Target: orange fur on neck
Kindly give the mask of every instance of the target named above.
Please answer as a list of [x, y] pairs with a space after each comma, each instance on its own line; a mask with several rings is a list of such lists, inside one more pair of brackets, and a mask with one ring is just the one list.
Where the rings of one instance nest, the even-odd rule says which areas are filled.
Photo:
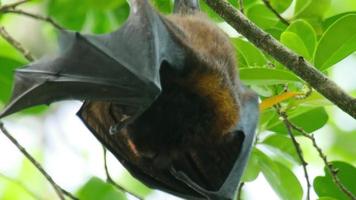
[[223, 81], [221, 76], [218, 72], [212, 73], [203, 73], [193, 72], [187, 80], [183, 84], [195, 93], [203, 98], [207, 100], [208, 104], [213, 110], [215, 115], [212, 123], [214, 123], [212, 132], [218, 134], [226, 135], [236, 124], [239, 119], [239, 107], [237, 104], [235, 99], [231, 93], [231, 88], [230, 88], [222, 83]]

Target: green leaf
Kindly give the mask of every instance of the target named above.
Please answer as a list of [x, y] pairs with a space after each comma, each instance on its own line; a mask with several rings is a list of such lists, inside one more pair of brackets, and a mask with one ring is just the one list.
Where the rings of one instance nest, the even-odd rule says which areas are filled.
[[265, 31], [272, 35], [275, 39], [279, 40], [281, 34], [286, 30], [287, 27], [288, 26], [280, 21], [278, 21], [278, 22], [275, 26], [271, 27], [265, 29]]
[[11, 45], [1, 37], [0, 38], [0, 56], [3, 57], [11, 59], [17, 61], [17, 62], [26, 63], [27, 61], [22, 54], [18, 51]]
[[130, 191], [144, 199], [152, 192], [152, 190], [133, 177], [126, 171], [125, 172], [125, 173], [116, 180], [116, 182], [123, 186], [129, 191]]
[[352, 11], [356, 11], [356, 1], [354, 0], [332, 0], [330, 8], [326, 14], [327, 18], [328, 17], [336, 15], [343, 13], [352, 12]]
[[246, 12], [246, 16], [258, 26], [264, 29], [270, 28], [276, 25], [279, 21], [279, 20], [274, 13], [263, 4], [254, 4], [254, 5], [247, 9]]
[[319, 42], [314, 56], [314, 60], [315, 66], [321, 70], [325, 70], [333, 65], [337, 63], [352, 53], [356, 50], [356, 28], [355, 24], [356, 18], [356, 14], [350, 14], [341, 18], [331, 25], [325, 32], [322, 36]]
[[[257, 3], [260, 3], [260, 0], [243, 0], [243, 2], [244, 10], [245, 10]], [[240, 9], [240, 3], [237, 2], [239, 1], [233, 0], [229, 0], [231, 3], [231, 1], [235, 1], [237, 5], [237, 8]]]
[[106, 33], [111, 31], [111, 24], [109, 16], [107, 12], [99, 11], [91, 11], [90, 14], [92, 23], [92, 27], [91, 29], [93, 33], [99, 34]]
[[[322, 107], [298, 107], [298, 108], [291, 111], [287, 112], [289, 119], [292, 123], [302, 128], [307, 132], [310, 133], [319, 129], [325, 125], [326, 124], [328, 120], [328, 116], [324, 108]], [[266, 128], [277, 133], [288, 134], [286, 127], [282, 120], [276, 115], [269, 123]], [[294, 132], [295, 134], [299, 134], [298, 132]]]
[[104, 200], [125, 200], [127, 199], [125, 195], [122, 191], [117, 190], [115, 187], [108, 183], [107, 183], [96, 177], [92, 177], [92, 178], [82, 186], [78, 192], [78, 198], [82, 200], [99, 200], [97, 199]]
[[167, 14], [172, 12], [172, 1], [168, 0], [154, 0], [153, 3], [153, 4], [159, 11], [163, 13], [167, 13]]
[[267, 146], [267, 147], [273, 154], [272, 156], [274, 160], [276, 160], [286, 164], [287, 162], [291, 165], [288, 166], [291, 167], [296, 163], [300, 164], [300, 160], [294, 145], [291, 139], [290, 138], [283, 135], [277, 134], [272, 134], [262, 141], [262, 145]]
[[266, 97], [270, 97], [274, 95], [275, 93], [274, 88], [269, 85], [252, 85], [250, 86], [252, 90], [256, 92], [259, 96]]
[[260, 113], [259, 126], [258, 126], [260, 129], [259, 133], [260, 132], [265, 131], [266, 129], [266, 127], [270, 120], [277, 114], [274, 109], [267, 109], [263, 111]]
[[[325, 166], [324, 170], [325, 172], [325, 176], [319, 176], [314, 179], [314, 184], [313, 182], [315, 192], [317, 193], [319, 197], [321, 197], [325, 196], [334, 198], [340, 200], [346, 200], [351, 199], [347, 196], [335, 185], [329, 172]], [[343, 185], [351, 192], [355, 195], [356, 195], [356, 189], [355, 185], [356, 175], [356, 168], [348, 163], [337, 161], [332, 162], [333, 166], [338, 169], [338, 171], [337, 175]]]
[[285, 11], [291, 4], [293, 0], [269, 0], [272, 7], [279, 13], [281, 13]]
[[338, 14], [325, 19], [324, 21], [323, 19], [322, 26], [325, 31], [330, 25], [331, 25], [341, 18], [347, 15], [352, 14], [356, 14], [356, 11], [352, 12], [347, 12]]
[[306, 21], [301, 19], [299, 19], [290, 24], [286, 30], [287, 32], [291, 32], [296, 34], [302, 42], [301, 44], [308, 50], [308, 54], [309, 54], [311, 58], [313, 56], [316, 45], [317, 39], [316, 33], [312, 26]]
[[293, 50], [298, 54], [309, 60], [311, 59], [311, 54], [309, 54], [308, 50], [305, 43], [303, 41], [298, 35], [292, 32], [290, 32], [286, 31], [281, 34], [281, 40], [280, 38], [281, 43], [282, 43], [292, 50]]
[[122, 24], [126, 21], [129, 15], [130, 9], [129, 5], [126, 3], [124, 3], [122, 4], [113, 10], [112, 13], [115, 17], [115, 19], [116, 23], [121, 25]]
[[101, 1], [95, 0], [88, 0], [88, 7], [98, 10], [103, 10], [103, 11], [116, 8], [118, 6], [124, 3], [126, 3], [125, 0], [99, 0]]
[[296, 76], [288, 71], [280, 69], [257, 68], [256, 68], [244, 68], [240, 69], [240, 77], [243, 82], [248, 85], [269, 85], [280, 84], [291, 83], [300, 82], [300, 79]]
[[[54, 18], [57, 22], [63, 26], [68, 29], [79, 31], [82, 29], [86, 20], [88, 9], [88, 1], [84, 0], [76, 0], [74, 5], [72, 0], [49, 0], [47, 9], [48, 11], [48, 15]], [[72, 9], [75, 8], [75, 10]]]
[[247, 66], [263, 66], [267, 64], [267, 60], [263, 53], [251, 43], [240, 38], [235, 38], [233, 39], [232, 40], [233, 44], [237, 50], [238, 58], [243, 59]]
[[294, 17], [295, 19], [300, 18], [304, 18], [308, 17], [308, 18], [312, 17], [313, 18], [323, 18], [324, 15], [329, 8], [331, 3], [331, 0], [296, 0], [296, 3], [294, 13]]
[[254, 148], [251, 153], [251, 156], [250, 156], [245, 170], [243, 175], [242, 180], [244, 182], [250, 182], [256, 179], [258, 176], [260, 172], [260, 169], [258, 161], [258, 157], [257, 157], [255, 148]]
[[296, 3], [294, 11], [294, 15], [297, 15], [301, 13], [309, 7], [312, 2], [312, 0], [296, 0]]
[[296, 200], [301, 200], [303, 196], [303, 192], [302, 187], [295, 175], [286, 167], [278, 162], [273, 161], [265, 154], [261, 151], [256, 149], [256, 154], [258, 157], [258, 162], [260, 166], [262, 172], [266, 179], [281, 199]]
[[1, 56], [0, 57], [0, 101], [4, 102], [8, 102], [11, 92], [13, 79], [14, 73], [15, 68], [20, 66], [23, 65], [24, 65], [24, 63], [13, 59]]
[[318, 198], [318, 200], [337, 200], [337, 199], [329, 197], [322, 197]]
[[[47, 188], [46, 187], [48, 183], [43, 178], [40, 173], [33, 165], [28, 159], [24, 158], [21, 163], [17, 176], [12, 179], [17, 180], [21, 180], [20, 182], [28, 189], [35, 194], [41, 197], [43, 193], [43, 188]], [[14, 182], [9, 182], [5, 186], [4, 190], [0, 191], [0, 198], [3, 200], [19, 200], [28, 199], [30, 200], [35, 199], [39, 199], [32, 195], [29, 191], [25, 191], [23, 187], [18, 183]], [[34, 154], [37, 161], [41, 161], [43, 157], [42, 153], [44, 153], [38, 148]], [[47, 193], [45, 198], [51, 199], [56, 198], [51, 195], [55, 195], [55, 193]]]

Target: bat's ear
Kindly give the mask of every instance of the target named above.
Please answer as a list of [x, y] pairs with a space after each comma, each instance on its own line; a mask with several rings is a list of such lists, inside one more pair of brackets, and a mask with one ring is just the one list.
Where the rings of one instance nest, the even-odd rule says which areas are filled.
[[187, 14], [191, 14], [195, 12], [200, 10], [199, 1], [200, 0], [175, 0], [174, 3], [174, 13]]

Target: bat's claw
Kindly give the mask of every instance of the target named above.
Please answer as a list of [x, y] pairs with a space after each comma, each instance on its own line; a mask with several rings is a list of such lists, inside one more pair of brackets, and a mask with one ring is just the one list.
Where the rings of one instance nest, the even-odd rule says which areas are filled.
[[123, 128], [125, 127], [125, 123], [116, 123], [118, 124], [111, 125], [109, 131], [110, 135], [113, 135], [117, 133]]
[[210, 199], [209, 196], [210, 191], [207, 190], [203, 188], [196, 183], [188, 176], [183, 172], [182, 171], [178, 171], [173, 167], [175, 166], [171, 166], [170, 171], [170, 172], [175, 178], [184, 183], [192, 189], [200, 194], [204, 196], [208, 199]]

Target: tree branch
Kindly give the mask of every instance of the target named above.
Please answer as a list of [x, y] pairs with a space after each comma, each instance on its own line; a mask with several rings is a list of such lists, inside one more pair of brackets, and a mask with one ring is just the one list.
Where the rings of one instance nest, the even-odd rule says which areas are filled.
[[326, 155], [324, 154], [322, 150], [318, 145], [314, 136], [315, 135], [309, 134], [303, 129], [297, 126], [288, 120], [286, 120], [286, 124], [287, 123], [295, 130], [299, 132], [305, 137], [311, 140], [314, 147], [317, 151], [319, 155], [319, 156], [323, 161], [325, 166], [329, 172], [335, 185], [345, 194], [352, 200], [356, 200], [356, 196], [343, 185], [337, 175], [338, 171], [328, 160]]
[[21, 52], [26, 59], [30, 61], [34, 61], [35, 59], [33, 55], [26, 49], [17, 41], [11, 36], [10, 35], [3, 26], [0, 26], [0, 36], [1, 36], [9, 43], [14, 47], [20, 52]]
[[305, 178], [307, 183], [307, 192], [306, 199], [309, 200], [310, 200], [310, 191], [311, 185], [309, 175], [307, 170], [307, 166], [308, 164], [305, 160], [303, 154], [303, 152], [300, 145], [296, 139], [292, 131], [292, 127], [289, 122], [287, 113], [283, 112], [281, 109], [281, 108], [280, 104], [279, 104], [275, 106], [277, 112], [280, 117], [282, 117], [284, 123], [287, 129], [288, 135], [290, 136], [294, 146], [297, 152], [297, 154], [302, 164], [303, 169]]
[[2, 6], [0, 6], [0, 12], [1, 12], [8, 9], [13, 9], [22, 4], [29, 2], [31, 0], [22, 0], [14, 3], [6, 4]]
[[52, 178], [43, 168], [40, 163], [35, 160], [21, 144], [10, 134], [4, 126], [2, 122], [0, 120], [0, 129], [3, 134], [18, 148], [27, 159], [31, 162], [50, 183], [60, 199], [62, 200], [66, 200], [65, 199], [64, 195], [66, 195], [74, 200], [79, 200], [62, 188], [57, 184], [56, 183]]
[[287, 25], [291, 24], [285, 19], [274, 9], [270, 3], [270, 1], [268, 0], [263, 0], [263, 1], [267, 8], [271, 10], [275, 15], [275, 16], [281, 20], [281, 22]]
[[107, 164], [107, 151], [105, 147], [103, 145], [104, 161], [104, 167], [107, 179], [107, 182], [111, 184], [117, 188], [118, 190], [123, 191], [140, 200], [142, 200], [144, 199], [135, 194], [131, 192], [130, 192], [115, 182], [112, 178], [109, 172]]
[[356, 119], [356, 99], [350, 96], [331, 80], [319, 71], [312, 65], [295, 53], [281, 44], [281, 43], [259, 28], [245, 17], [241, 12], [237, 10], [225, 0], [204, 0], [207, 4], [241, 34], [258, 47], [273, 57], [300, 77], [336, 105], [351, 116]]
[[26, 185], [19, 181], [11, 177], [5, 175], [1, 173], [0, 174], [0, 178], [4, 179], [17, 185], [20, 187], [27, 193], [35, 199], [40, 200], [44, 198], [39, 197], [41, 196], [34, 193], [34, 192], [29, 189]]
[[47, 17], [36, 14], [30, 13], [26, 11], [18, 9], [5, 9], [7, 10], [3, 10], [2, 13], [11, 13], [25, 16], [38, 20], [43, 21], [49, 23], [56, 28], [60, 30], [64, 30], [64, 28], [57, 23], [51, 18], [47, 16]]

